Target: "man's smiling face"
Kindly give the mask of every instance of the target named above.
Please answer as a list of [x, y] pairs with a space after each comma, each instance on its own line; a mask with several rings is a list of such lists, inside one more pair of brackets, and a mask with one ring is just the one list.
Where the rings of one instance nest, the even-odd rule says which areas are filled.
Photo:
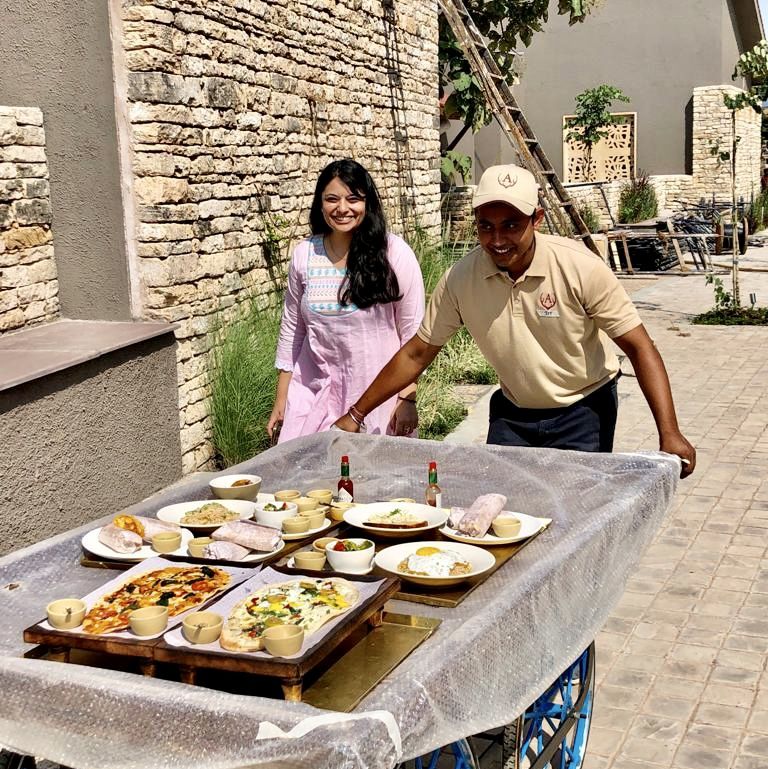
[[533, 257], [535, 228], [543, 217], [543, 209], [537, 209], [533, 215], [527, 215], [507, 203], [499, 202], [491, 202], [478, 207], [475, 211], [477, 230], [479, 243], [499, 268], [509, 273], [511, 277], [517, 278], [527, 269]]

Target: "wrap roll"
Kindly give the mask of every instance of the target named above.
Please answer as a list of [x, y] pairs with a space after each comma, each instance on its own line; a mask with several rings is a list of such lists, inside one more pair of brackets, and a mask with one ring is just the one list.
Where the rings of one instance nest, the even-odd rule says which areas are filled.
[[142, 538], [135, 532], [123, 529], [113, 523], [102, 527], [98, 535], [98, 541], [116, 552], [125, 554], [134, 553], [142, 547]]
[[247, 548], [232, 542], [224, 541], [216, 541], [206, 546], [204, 550], [204, 557], [213, 559], [239, 561], [246, 557], [251, 551]]
[[180, 532], [181, 528], [179, 525], [154, 518], [122, 514], [115, 517], [113, 523], [119, 528], [136, 533], [145, 541], [150, 542], [153, 536], [161, 532]]
[[210, 535], [215, 540], [232, 542], [252, 550], [263, 552], [270, 552], [276, 549], [281, 540], [281, 534], [279, 530], [248, 521], [243, 520], [225, 523]]
[[477, 537], [483, 537], [489, 530], [493, 521], [502, 511], [507, 500], [506, 496], [495, 493], [490, 493], [479, 496], [460, 519], [457, 526], [457, 531], [468, 536]]

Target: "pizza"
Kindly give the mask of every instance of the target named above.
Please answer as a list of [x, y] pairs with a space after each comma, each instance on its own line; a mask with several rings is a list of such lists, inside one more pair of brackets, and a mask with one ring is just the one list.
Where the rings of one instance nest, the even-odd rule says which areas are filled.
[[136, 575], [108, 594], [99, 599], [91, 608], [83, 620], [83, 631], [92, 634], [100, 634], [128, 628], [130, 613], [139, 608], [155, 605], [168, 605], [169, 616], [174, 616], [202, 603], [229, 585], [230, 575], [221, 568], [202, 566], [181, 566], [164, 568]]
[[347, 580], [336, 578], [303, 579], [264, 586], [240, 601], [233, 607], [223, 627], [220, 644], [225, 649], [241, 652], [259, 651], [263, 645], [261, 637], [265, 629], [273, 625], [292, 624], [302, 627], [306, 636], [314, 632], [331, 619], [350, 610], [358, 602], [359, 590]]

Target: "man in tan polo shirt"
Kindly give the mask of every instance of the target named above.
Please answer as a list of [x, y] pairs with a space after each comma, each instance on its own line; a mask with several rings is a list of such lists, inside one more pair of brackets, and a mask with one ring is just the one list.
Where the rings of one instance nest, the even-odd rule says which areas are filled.
[[538, 205], [538, 186], [531, 172], [513, 165], [491, 167], [483, 174], [473, 200], [480, 246], [463, 257], [441, 277], [417, 334], [393, 357], [366, 391], [335, 426], [357, 432], [367, 413], [419, 376], [453, 334], [464, 324], [498, 375], [501, 387], [490, 400], [488, 443], [611, 452], [616, 421], [619, 363], [611, 341], [628, 355], [657, 425], [661, 449], [683, 458], [682, 478], [695, 468], [695, 450], [679, 430], [666, 369], [635, 308], [617, 278], [602, 260], [577, 241], [535, 232], [544, 212]]

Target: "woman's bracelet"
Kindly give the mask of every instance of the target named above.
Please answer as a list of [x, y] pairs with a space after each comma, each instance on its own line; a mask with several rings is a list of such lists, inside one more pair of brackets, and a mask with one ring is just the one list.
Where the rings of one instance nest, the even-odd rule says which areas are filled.
[[365, 424], [364, 420], [365, 418], [363, 414], [353, 406], [350, 406], [347, 413], [356, 425], [363, 430], [365, 430]]
[[396, 399], [403, 401], [413, 403], [415, 404], [417, 402], [415, 397], [413, 398], [404, 397], [398, 394]]

